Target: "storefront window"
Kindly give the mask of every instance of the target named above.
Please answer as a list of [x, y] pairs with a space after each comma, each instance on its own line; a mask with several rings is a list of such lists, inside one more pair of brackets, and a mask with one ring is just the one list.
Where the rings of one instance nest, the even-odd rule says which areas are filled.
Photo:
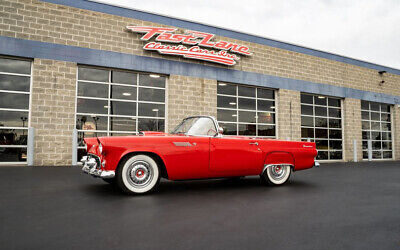
[[322, 160], [339, 160], [343, 159], [342, 118], [341, 99], [318, 95], [302, 94], [301, 95], [301, 136], [303, 141], [310, 141], [315, 142], [318, 150], [318, 154], [317, 159]]
[[239, 135], [263, 137], [275, 138], [276, 134], [275, 127], [275, 107], [274, 90], [269, 89], [252, 87], [219, 82], [217, 92], [217, 116], [220, 126], [224, 128], [224, 135]]
[[362, 130], [362, 135], [363, 159], [368, 159], [368, 140], [371, 140], [372, 146], [372, 159], [389, 159], [393, 158], [392, 154], [392, 143], [391, 122], [390, 105], [381, 103], [370, 102], [366, 101], [362, 101], [361, 104]]
[[31, 83], [31, 62], [26, 60], [22, 60], [10, 58], [0, 58], [0, 164], [11, 163], [26, 162], [27, 152], [28, 123], [29, 121], [29, 103]]
[[136, 134], [139, 131], [165, 131], [165, 95], [166, 77], [155, 74], [145, 74], [127, 71], [114, 70], [88, 67], [78, 67], [78, 74], [77, 106], [76, 127], [78, 130], [78, 147], [83, 148], [83, 138], [97, 136], [120, 136]]

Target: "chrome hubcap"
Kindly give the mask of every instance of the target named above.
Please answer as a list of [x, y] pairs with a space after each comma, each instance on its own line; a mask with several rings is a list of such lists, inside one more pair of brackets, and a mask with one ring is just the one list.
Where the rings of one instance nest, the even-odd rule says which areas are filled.
[[150, 164], [145, 161], [135, 161], [128, 167], [127, 174], [127, 178], [131, 185], [142, 188], [147, 186], [151, 181], [153, 177], [153, 171], [150, 165]]
[[287, 170], [287, 167], [283, 165], [274, 165], [270, 167], [269, 166], [268, 170], [270, 174], [270, 175], [273, 179], [278, 180], [282, 179], [286, 174]]

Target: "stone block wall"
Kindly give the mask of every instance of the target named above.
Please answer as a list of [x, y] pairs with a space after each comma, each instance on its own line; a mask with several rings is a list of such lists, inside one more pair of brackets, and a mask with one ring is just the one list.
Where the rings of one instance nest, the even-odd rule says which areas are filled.
[[76, 75], [77, 67], [75, 63], [50, 60], [35, 59], [33, 63], [33, 75], [31, 101], [31, 111], [30, 126], [35, 128], [34, 165], [44, 166], [61, 165], [71, 165], [72, 161], [72, 135], [75, 124]]
[[393, 115], [392, 122], [393, 122], [392, 126], [393, 134], [392, 133], [393, 144], [392, 146], [394, 150], [394, 157], [396, 160], [400, 160], [400, 105], [395, 105], [394, 107], [393, 105], [392, 114]]
[[357, 142], [357, 160], [360, 161], [362, 160], [362, 134], [361, 111], [361, 100], [357, 99], [347, 98], [343, 102], [343, 106], [342, 111], [344, 112], [343, 116], [343, 125], [344, 123], [343, 130], [344, 137], [343, 144], [344, 154], [343, 156], [345, 161], [354, 161], [354, 148], [353, 141], [356, 140]]
[[170, 131], [177, 126], [182, 119], [188, 116], [197, 115], [207, 115], [217, 117], [217, 81], [214, 80], [174, 75], [171, 75], [168, 80], [168, 97], [167, 101], [168, 109], [168, 131]]
[[[384, 77], [385, 83], [380, 86], [381, 76], [375, 70], [259, 44], [218, 36], [215, 40], [224, 40], [249, 46], [253, 55], [248, 57], [242, 56], [238, 64], [233, 67], [224, 66], [172, 56], [162, 56], [156, 52], [149, 52], [142, 49], [144, 42], [139, 39], [141, 35], [126, 31], [126, 25], [167, 26], [161, 24], [55, 4], [34, 0], [0, 0], [0, 36], [108, 51], [194, 63], [307, 81], [374, 92], [400, 96], [400, 75], [386, 73]], [[36, 128], [35, 165], [70, 165], [72, 156], [72, 131], [75, 125], [76, 63], [39, 59], [34, 59], [33, 67], [31, 111], [31, 126]], [[167, 131], [171, 130], [185, 117], [192, 115], [208, 115], [217, 116], [217, 80], [175, 75], [169, 75], [167, 87]], [[301, 140], [301, 112], [299, 91], [281, 89], [276, 91], [277, 125], [277, 137], [280, 139]], [[344, 160], [353, 160], [353, 139], [358, 141], [357, 154], [360, 161], [362, 156], [361, 149], [361, 121], [360, 100], [346, 98], [343, 103]], [[393, 106], [393, 145], [396, 159], [400, 159], [400, 107]], [[185, 31], [180, 27], [179, 32]]]
[[281, 90], [276, 91], [277, 113], [277, 138], [284, 140], [301, 140], [301, 115], [300, 96], [300, 92], [291, 90], [279, 89]]
[[[126, 28], [127, 25], [139, 25], [165, 27], [167, 26], [162, 24], [108, 14], [34, 0], [0, 0], [0, 35], [4, 36], [87, 48], [168, 59], [202, 64], [270, 75], [344, 87], [394, 95], [400, 95], [400, 75], [385, 73], [385, 84], [381, 86], [378, 82], [382, 80], [377, 70], [370, 69], [309, 55], [299, 53], [255, 43], [247, 42], [220, 36], [216, 36], [216, 40], [224, 40], [249, 46], [253, 56], [241, 56], [240, 62], [233, 67], [224, 66], [173, 56], [161, 56], [158, 52], [143, 51], [144, 41], [140, 41], [141, 34], [130, 33]], [[177, 26], [181, 33], [185, 30]]]

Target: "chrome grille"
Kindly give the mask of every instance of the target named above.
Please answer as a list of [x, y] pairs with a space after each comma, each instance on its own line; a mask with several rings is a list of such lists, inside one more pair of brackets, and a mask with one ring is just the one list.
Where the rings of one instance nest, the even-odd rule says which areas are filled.
[[101, 164], [99, 156], [92, 154], [88, 153], [88, 159], [93, 158], [95, 159], [96, 163], [96, 167], [97, 169], [101, 169]]

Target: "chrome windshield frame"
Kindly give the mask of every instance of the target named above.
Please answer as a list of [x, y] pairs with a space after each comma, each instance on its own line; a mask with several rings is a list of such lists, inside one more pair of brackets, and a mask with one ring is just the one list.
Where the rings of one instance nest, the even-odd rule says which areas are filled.
[[[199, 116], [190, 116], [183, 119], [181, 123], [179, 123], [179, 124], [174, 130], [179, 127], [182, 123], [189, 119], [198, 118], [208, 118], [212, 120], [215, 128], [217, 129], [214, 131], [217, 131], [215, 135], [187, 135], [185, 132], [185, 135], [190, 136], [208, 137], [217, 137], [222, 136], [219, 132], [218, 134], [219, 128], [219, 126], [217, 121], [215, 117], [211, 116], [201, 115], [197, 115]], [[172, 134], [174, 134], [173, 131]]]

